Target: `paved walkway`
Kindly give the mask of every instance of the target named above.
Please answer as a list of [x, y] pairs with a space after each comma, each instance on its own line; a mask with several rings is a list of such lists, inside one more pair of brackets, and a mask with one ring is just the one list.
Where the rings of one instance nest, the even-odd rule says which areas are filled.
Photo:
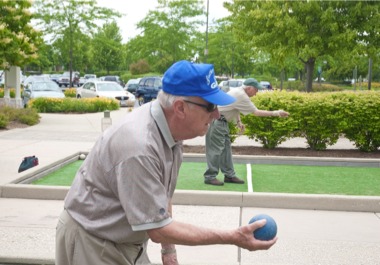
[[[210, 197], [208, 193], [197, 193], [190, 196], [191, 203], [174, 205], [174, 218], [179, 221], [187, 222], [197, 225], [222, 229], [233, 229], [247, 222], [254, 214], [263, 213], [271, 215], [277, 222], [279, 229], [278, 233], [279, 241], [270, 251], [249, 252], [233, 246], [201, 246], [197, 247], [177, 246], [180, 264], [208, 265], [217, 264], [229, 265], [268, 264], [290, 264], [326, 265], [361, 264], [371, 265], [380, 264], [380, 212], [345, 211], [254, 207], [248, 203], [242, 206], [231, 206], [231, 193], [217, 193], [217, 196]], [[41, 114], [42, 118], [40, 124], [27, 128], [0, 132], [0, 264], [11, 263], [34, 264], [54, 264], [54, 242], [55, 226], [63, 205], [63, 200], [43, 200], [12, 198], [4, 197], [4, 187], [31, 173], [80, 151], [89, 151], [101, 132], [102, 113], [76, 115], [58, 114]], [[36, 155], [40, 161], [39, 166], [21, 173], [16, 173], [23, 156]], [[150, 243], [148, 252], [153, 264], [161, 264], [159, 244]], [[303, 139], [297, 138], [284, 143], [283, 146], [291, 146], [302, 147], [306, 145]], [[111, 117], [114, 124], [129, 110], [125, 108], [111, 113]], [[347, 140], [341, 138], [337, 145], [331, 148], [354, 148]], [[258, 144], [240, 136], [234, 145]], [[204, 144], [204, 137], [186, 141], [186, 144]], [[370, 198], [380, 206], [380, 197]], [[197, 201], [210, 202], [210, 205], [198, 205]], [[216, 199], [221, 206], [213, 206]], [[329, 205], [333, 208], [335, 197]], [[294, 195], [293, 200], [302, 200]], [[337, 201], [342, 198], [336, 196]], [[366, 202], [366, 198], [359, 198]], [[267, 198], [272, 198], [270, 193]]]

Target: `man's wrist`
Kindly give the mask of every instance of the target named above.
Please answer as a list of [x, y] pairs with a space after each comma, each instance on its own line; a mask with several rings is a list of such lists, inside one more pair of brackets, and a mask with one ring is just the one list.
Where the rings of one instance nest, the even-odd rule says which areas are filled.
[[174, 248], [171, 248], [167, 249], [161, 249], [161, 254], [163, 255], [172, 254], [176, 253], [176, 249]]

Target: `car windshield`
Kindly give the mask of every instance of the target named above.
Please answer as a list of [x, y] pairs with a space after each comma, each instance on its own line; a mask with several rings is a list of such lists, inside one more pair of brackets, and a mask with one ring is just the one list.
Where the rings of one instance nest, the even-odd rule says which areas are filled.
[[40, 81], [50, 81], [50, 78], [46, 76], [30, 76], [24, 80], [25, 85], [26, 84], [31, 82]]
[[242, 81], [234, 80], [233, 81], [229, 81], [229, 86], [232, 87], [237, 87], [242, 86], [243, 82]]
[[84, 78], [87, 79], [95, 79], [96, 77], [96, 75], [85, 75]]
[[133, 83], [132, 84], [128, 84], [128, 88], [137, 88], [139, 85], [136, 83], [137, 84]]
[[97, 87], [98, 89], [98, 91], [124, 91], [122, 87], [116, 83], [99, 83]]
[[56, 83], [52, 82], [37, 82], [32, 84], [32, 90], [35, 91], [60, 91], [60, 89], [58, 85]]
[[156, 79], [154, 83], [154, 87], [161, 87], [162, 85], [162, 80], [160, 79]]

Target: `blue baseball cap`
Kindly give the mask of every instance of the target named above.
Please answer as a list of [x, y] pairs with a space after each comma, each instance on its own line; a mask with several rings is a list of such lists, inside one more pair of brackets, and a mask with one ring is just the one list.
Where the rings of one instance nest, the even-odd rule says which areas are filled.
[[197, 64], [184, 60], [174, 63], [165, 73], [162, 80], [163, 85], [162, 86], [163, 91], [170, 94], [178, 96], [198, 96], [211, 103], [218, 105], [228, 105], [235, 102], [235, 98], [229, 95], [220, 89], [215, 78], [214, 69], [213, 65], [209, 64]]

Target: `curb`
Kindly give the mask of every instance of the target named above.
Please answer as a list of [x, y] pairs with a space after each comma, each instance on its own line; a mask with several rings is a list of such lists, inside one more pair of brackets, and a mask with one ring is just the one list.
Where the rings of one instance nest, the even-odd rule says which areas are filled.
[[[248, 207], [280, 208], [293, 209], [322, 210], [348, 211], [365, 212], [380, 212], [380, 196], [352, 196], [340, 195], [306, 194], [272, 193], [256, 192], [234, 192], [212, 191], [192, 191], [176, 190], [173, 199], [173, 204], [182, 205], [217, 206]], [[60, 160], [35, 172], [26, 175], [8, 184], [0, 186], [0, 197], [7, 198], [35, 199], [46, 200], [63, 200], [68, 192], [69, 187], [55, 186], [48, 186], [24, 184], [39, 177], [78, 159], [80, 154], [86, 152], [78, 152], [70, 156]], [[234, 156], [234, 160], [240, 163], [263, 164], [281, 164], [304, 165], [326, 165], [380, 167], [380, 159], [361, 159], [339, 158], [301, 157], [254, 156], [242, 156]], [[205, 162], [205, 154], [184, 154], [184, 161], [189, 162]]]
[[[244, 207], [277, 208], [282, 209], [326, 210], [337, 211], [369, 212], [380, 212], [380, 196], [356, 196], [334, 195], [300, 194], [275, 193], [237, 192], [209, 191], [190, 191], [178, 190], [174, 192], [173, 205], [215, 206]], [[22, 184], [7, 184], [0, 187], [0, 191], [1, 197], [6, 198], [34, 199], [45, 200], [63, 200], [68, 192], [69, 187], [50, 186], [46, 186]]]

